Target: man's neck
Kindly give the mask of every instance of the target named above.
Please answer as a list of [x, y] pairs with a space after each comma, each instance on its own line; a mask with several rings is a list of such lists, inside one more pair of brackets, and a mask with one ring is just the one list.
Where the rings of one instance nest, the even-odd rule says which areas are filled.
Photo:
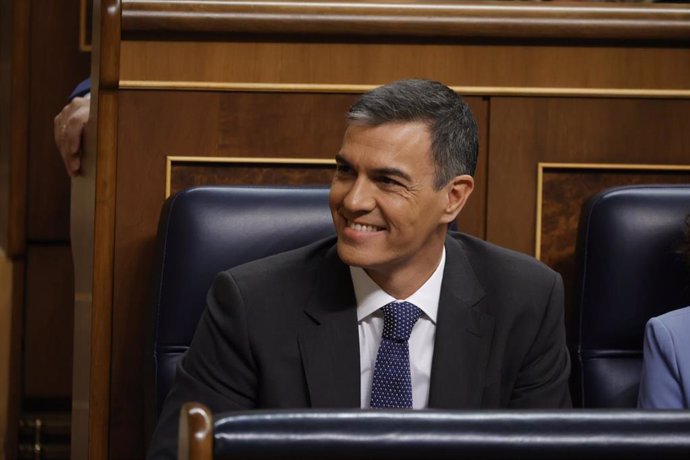
[[417, 264], [414, 266], [401, 267], [396, 270], [387, 270], [365, 269], [370, 278], [383, 290], [396, 299], [406, 299], [416, 292], [430, 278], [437, 268], [441, 260], [443, 247], [441, 247], [438, 257], [423, 264]]

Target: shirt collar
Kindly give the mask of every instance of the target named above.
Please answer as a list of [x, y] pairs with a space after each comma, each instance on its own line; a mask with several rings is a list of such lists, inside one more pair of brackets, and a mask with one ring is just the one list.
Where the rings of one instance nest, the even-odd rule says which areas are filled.
[[395, 299], [378, 286], [361, 267], [350, 267], [357, 306], [357, 313], [358, 321], [361, 321], [392, 301], [407, 301], [417, 306], [435, 325], [437, 316], [441, 287], [446, 258], [445, 246], [443, 248], [441, 258], [437, 268], [427, 281], [414, 293], [406, 299]]

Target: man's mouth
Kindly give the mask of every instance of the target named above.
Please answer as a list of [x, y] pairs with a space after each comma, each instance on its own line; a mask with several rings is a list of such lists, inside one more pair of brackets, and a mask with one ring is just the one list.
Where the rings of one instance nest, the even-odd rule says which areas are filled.
[[359, 232], [371, 233], [381, 231], [385, 229], [383, 228], [367, 224], [363, 224], [352, 222], [348, 222], [348, 227], [353, 230]]

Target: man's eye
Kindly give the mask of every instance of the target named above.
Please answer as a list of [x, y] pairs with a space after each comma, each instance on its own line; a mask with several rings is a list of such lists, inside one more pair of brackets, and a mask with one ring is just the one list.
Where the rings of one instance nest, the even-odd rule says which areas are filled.
[[351, 167], [350, 167], [346, 165], [345, 165], [340, 164], [336, 165], [336, 173], [340, 174], [341, 175], [350, 174], [353, 172]]
[[396, 180], [390, 177], [386, 176], [380, 176], [378, 179], [379, 182], [383, 184], [388, 185], [402, 186], [402, 184]]

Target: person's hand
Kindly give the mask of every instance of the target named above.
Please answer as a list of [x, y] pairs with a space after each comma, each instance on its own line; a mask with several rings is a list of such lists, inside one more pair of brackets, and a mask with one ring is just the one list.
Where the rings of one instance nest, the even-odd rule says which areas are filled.
[[79, 175], [81, 163], [81, 150], [82, 132], [89, 118], [90, 108], [90, 93], [83, 97], [76, 97], [69, 102], [54, 119], [54, 135], [55, 143], [59, 151], [68, 174], [73, 177]]

